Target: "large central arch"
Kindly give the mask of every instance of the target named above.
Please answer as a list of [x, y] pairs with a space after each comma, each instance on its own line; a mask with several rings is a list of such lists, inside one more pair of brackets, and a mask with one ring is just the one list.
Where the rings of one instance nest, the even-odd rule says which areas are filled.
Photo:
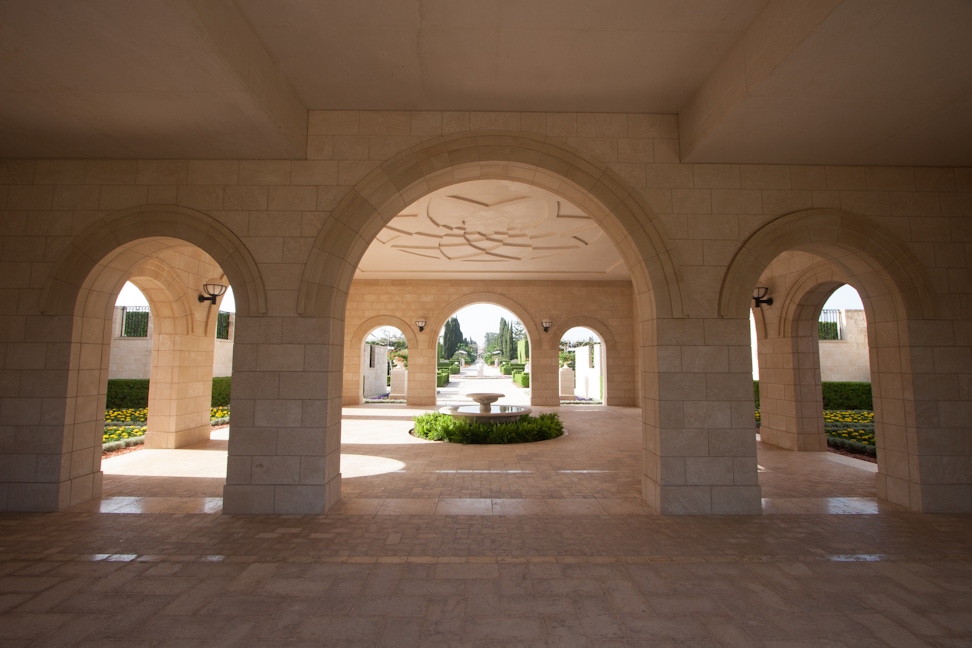
[[[408, 205], [430, 192], [464, 181], [480, 179], [512, 180], [543, 188], [577, 205], [596, 221], [614, 243], [631, 274], [635, 298], [635, 327], [642, 335], [632, 352], [638, 354], [643, 374], [640, 384], [645, 430], [645, 446], [651, 466], [645, 466], [645, 498], [660, 511], [659, 418], [656, 350], [657, 320], [683, 317], [681, 286], [670, 245], [651, 209], [604, 165], [578, 151], [538, 136], [485, 131], [430, 140], [402, 153], [375, 169], [343, 198], [316, 238], [298, 291], [298, 314], [319, 319], [340, 331], [354, 272], [364, 253], [383, 227]], [[327, 508], [339, 499], [340, 422], [332, 412], [340, 412], [340, 397], [328, 397], [328, 438]], [[334, 344], [330, 353], [343, 354], [343, 345]]]

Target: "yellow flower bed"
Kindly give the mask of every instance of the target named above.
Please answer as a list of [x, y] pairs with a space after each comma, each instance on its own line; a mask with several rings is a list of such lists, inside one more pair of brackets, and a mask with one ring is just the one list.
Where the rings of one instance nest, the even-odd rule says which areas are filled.
[[106, 422], [118, 422], [122, 423], [131, 422], [140, 422], [144, 423], [147, 419], [148, 408], [128, 408], [124, 409], [106, 409], [106, 413], [105, 418]]
[[[103, 443], [109, 443], [137, 437], [145, 436], [147, 417], [147, 407], [137, 409], [107, 409], [105, 419], [106, 425], [103, 437]], [[230, 407], [213, 407], [211, 411], [211, 420], [221, 420], [228, 419], [230, 415]]]
[[874, 419], [874, 415], [873, 411], [859, 410], [824, 410], [824, 419], [825, 423], [873, 424]]
[[103, 443], [108, 443], [136, 437], [140, 437], [145, 435], [146, 426], [121, 426], [123, 427], [106, 428], [103, 438]]

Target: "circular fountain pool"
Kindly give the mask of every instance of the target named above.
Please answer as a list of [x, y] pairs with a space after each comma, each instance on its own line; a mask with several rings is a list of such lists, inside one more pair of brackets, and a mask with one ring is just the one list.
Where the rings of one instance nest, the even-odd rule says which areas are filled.
[[518, 420], [522, 416], [530, 414], [532, 410], [528, 407], [512, 405], [489, 405], [488, 411], [481, 405], [467, 405], [446, 408], [442, 410], [456, 418], [467, 419], [482, 423], [504, 423]]

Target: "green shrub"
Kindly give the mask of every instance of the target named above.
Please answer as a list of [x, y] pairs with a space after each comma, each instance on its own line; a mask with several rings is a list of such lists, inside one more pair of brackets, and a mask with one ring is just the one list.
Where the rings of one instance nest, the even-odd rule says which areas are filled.
[[414, 418], [415, 426], [414, 431], [415, 436], [432, 440], [466, 444], [494, 444], [531, 442], [555, 438], [563, 435], [563, 425], [556, 413], [547, 413], [532, 417], [526, 414], [516, 421], [507, 423], [483, 423], [460, 418], [455, 418], [448, 414], [436, 412], [430, 412]]
[[[822, 382], [822, 390], [823, 410], [873, 410], [871, 383], [863, 382]], [[760, 402], [759, 381], [753, 380], [755, 408], [760, 409]]]
[[148, 406], [149, 380], [145, 379], [113, 379], [107, 381], [107, 393], [106, 408], [111, 409], [133, 409], [144, 408]]
[[230, 405], [231, 377], [215, 377], [213, 380], [211, 407], [223, 407]]
[[871, 384], [866, 382], [822, 382], [822, 390], [823, 410], [873, 410]]
[[449, 373], [452, 375], [456, 375], [460, 373], [460, 368], [458, 363], [453, 363], [453, 364], [449, 366]]
[[512, 374], [513, 382], [519, 386], [525, 388], [529, 388], [530, 384], [530, 374], [520, 371], [516, 371]]
[[442, 387], [448, 385], [450, 381], [450, 374], [448, 370], [439, 370], [437, 373], [437, 387]]

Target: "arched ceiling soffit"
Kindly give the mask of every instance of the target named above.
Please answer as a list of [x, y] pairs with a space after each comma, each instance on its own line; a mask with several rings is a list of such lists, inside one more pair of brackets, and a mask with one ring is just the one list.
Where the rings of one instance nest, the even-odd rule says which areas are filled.
[[144, 206], [116, 212], [89, 226], [61, 252], [42, 290], [41, 311], [47, 314], [73, 314], [78, 294], [96, 268], [124, 265], [128, 271], [151, 254], [180, 243], [189, 243], [206, 252], [217, 264], [233, 286], [238, 315], [262, 315], [267, 313], [266, 291], [257, 264], [242, 241], [222, 223], [201, 212], [179, 207], [165, 206]]
[[[774, 303], [774, 309], [778, 307], [777, 336], [784, 337], [796, 335], [801, 328], [808, 323], [815, 325], [820, 312], [830, 295], [842, 285], [849, 284], [854, 280], [829, 261], [811, 253], [804, 253], [807, 258], [808, 265], [793, 276], [787, 277], [787, 287]], [[760, 285], [772, 284], [772, 279], [766, 277], [765, 273], [760, 278]]]
[[142, 292], [149, 304], [155, 325], [159, 331], [175, 334], [193, 334], [195, 329], [195, 321], [192, 308], [196, 295], [188, 292], [181, 277], [167, 263], [157, 258], [150, 258], [133, 268], [129, 280]]
[[891, 235], [881, 231], [880, 225], [864, 216], [833, 209], [812, 209], [788, 214], [769, 222], [750, 236], [737, 252], [725, 274], [720, 292], [719, 311], [721, 317], [746, 317], [752, 302], [752, 292], [762, 274], [778, 255], [788, 250], [807, 251], [825, 259], [846, 275], [847, 281], [861, 292], [862, 299], [867, 299], [867, 282], [878, 282], [882, 293], [890, 295], [895, 306], [895, 318], [933, 318], [935, 311], [930, 282], [921, 264], [906, 246]]
[[[542, 265], [595, 245], [612, 244], [622, 264], [598, 262], [602, 272], [627, 272], [637, 294], [651, 294], [658, 316], [682, 316], [679, 280], [670, 245], [651, 210], [627, 184], [599, 162], [566, 145], [537, 136], [499, 132], [484, 132], [440, 138], [420, 144], [381, 165], [344, 196], [316, 239], [302, 280], [297, 307], [301, 314], [332, 315], [372, 242], [382, 246], [401, 245], [405, 239], [424, 241], [427, 245], [395, 250], [423, 263], [454, 264], [455, 268], [477, 262], [495, 270], [501, 263], [523, 263], [524, 258]], [[472, 181], [496, 181], [500, 189], [486, 190], [487, 184]], [[543, 218], [530, 214], [530, 206], [543, 210]], [[389, 225], [401, 231], [383, 231]]]
[[402, 333], [405, 338], [408, 348], [417, 348], [418, 344], [416, 331], [413, 330], [411, 325], [399, 318], [391, 315], [380, 315], [368, 319], [357, 327], [351, 338], [351, 349], [357, 348], [364, 343], [368, 335], [374, 330], [385, 327], [392, 327], [397, 329]]

